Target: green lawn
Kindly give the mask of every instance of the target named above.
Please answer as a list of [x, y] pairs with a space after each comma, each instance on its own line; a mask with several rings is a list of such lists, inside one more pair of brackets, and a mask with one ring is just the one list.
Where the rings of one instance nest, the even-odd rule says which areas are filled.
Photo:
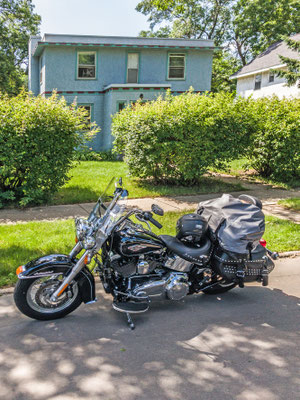
[[98, 162], [87, 161], [79, 163], [71, 169], [69, 175], [71, 179], [63, 186], [55, 196], [52, 203], [55, 204], [71, 204], [85, 202], [95, 202], [110, 180], [114, 176], [123, 178], [124, 187], [129, 191], [129, 197], [134, 198], [164, 196], [189, 195], [195, 194], [237, 191], [244, 190], [240, 184], [231, 184], [223, 182], [221, 180], [214, 178], [203, 177], [200, 183], [196, 186], [192, 186], [156, 185], [152, 183], [146, 183], [134, 178], [129, 177], [128, 168], [126, 164], [122, 162]]
[[288, 199], [280, 200], [279, 199], [278, 204], [286, 208], [290, 209], [294, 211], [300, 211], [300, 198], [286, 198]]
[[218, 169], [216, 168], [212, 169], [214, 172], [225, 173], [235, 176], [238, 176], [245, 172], [245, 164], [247, 163], [247, 159], [245, 158], [240, 159], [234, 160], [228, 163], [228, 167], [225, 169]]
[[248, 160], [245, 158], [234, 160], [228, 163], [228, 167], [225, 169], [218, 169], [216, 168], [212, 169], [213, 172], [229, 174], [238, 178], [245, 179], [249, 181], [259, 182], [286, 189], [295, 188], [300, 186], [300, 180], [296, 178], [289, 182], [288, 183], [284, 182], [275, 181], [269, 178], [265, 178], [259, 175], [254, 169], [250, 168], [250, 170], [246, 170], [246, 167]]
[[[14, 225], [0, 225], [0, 286], [9, 285], [16, 281], [15, 271], [18, 266], [23, 264], [34, 258], [47, 254], [54, 253], [68, 253], [75, 243], [74, 223], [72, 219], [65, 221], [41, 222], [32, 222]], [[300, 250], [300, 234], [299, 225], [293, 223], [285, 220], [267, 216], [266, 219], [266, 232], [264, 237], [267, 241], [267, 246], [272, 250], [281, 251]], [[174, 235], [176, 222], [178, 218], [186, 212], [168, 212], [162, 217], [156, 217], [163, 224], [163, 228], [160, 232], [157, 228], [152, 229], [156, 234], [161, 233]]]

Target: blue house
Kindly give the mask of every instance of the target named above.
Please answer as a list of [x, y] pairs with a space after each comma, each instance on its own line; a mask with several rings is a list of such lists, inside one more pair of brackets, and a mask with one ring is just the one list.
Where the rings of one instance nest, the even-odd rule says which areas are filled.
[[140, 99], [147, 101], [155, 99], [170, 89], [172, 94], [176, 95], [185, 92], [192, 86], [197, 93], [210, 90], [214, 46], [213, 41], [200, 39], [195, 40], [160, 38], [116, 37], [45, 34], [43, 38], [39, 37], [31, 37], [29, 44], [29, 89], [35, 95], [50, 96], [54, 89], [70, 103], [76, 99], [78, 105], [85, 107], [89, 112], [91, 120], [96, 122], [100, 126], [101, 130], [93, 141], [91, 146], [96, 150], [106, 150], [112, 147], [113, 138], [110, 133], [111, 115], [121, 110], [128, 104]]

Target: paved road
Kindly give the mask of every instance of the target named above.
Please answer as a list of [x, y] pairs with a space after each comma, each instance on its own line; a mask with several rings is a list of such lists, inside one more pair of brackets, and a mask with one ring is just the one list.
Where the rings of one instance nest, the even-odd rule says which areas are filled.
[[234, 290], [221, 296], [194, 295], [179, 303], [168, 302], [153, 304], [151, 311], [135, 318], [137, 326], [135, 331], [130, 331], [125, 324], [124, 317], [111, 309], [111, 299], [100, 290], [98, 303], [88, 306], [82, 306], [75, 312], [64, 319], [51, 322], [33, 321], [19, 314], [14, 308], [11, 294], [0, 297], [0, 399], [11, 400], [68, 400], [72, 399], [139, 400], [300, 400], [300, 258], [279, 260], [268, 288], [257, 286]]

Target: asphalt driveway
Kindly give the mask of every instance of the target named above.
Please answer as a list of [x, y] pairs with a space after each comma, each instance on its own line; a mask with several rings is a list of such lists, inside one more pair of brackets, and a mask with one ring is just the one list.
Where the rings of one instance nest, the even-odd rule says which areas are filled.
[[0, 399], [11, 400], [45, 399], [50, 400], [86, 399], [123, 400], [259, 400], [300, 400], [300, 258], [279, 260], [270, 278], [270, 287], [253, 286], [235, 290], [220, 296], [197, 295], [188, 297], [182, 302], [153, 303], [150, 312], [135, 317], [136, 331], [130, 331], [127, 327], [124, 316], [111, 309], [111, 298], [100, 290], [98, 296], [99, 302], [93, 305], [83, 305], [71, 315], [63, 319], [50, 322], [33, 321], [21, 315], [14, 307], [11, 294], [0, 297]]

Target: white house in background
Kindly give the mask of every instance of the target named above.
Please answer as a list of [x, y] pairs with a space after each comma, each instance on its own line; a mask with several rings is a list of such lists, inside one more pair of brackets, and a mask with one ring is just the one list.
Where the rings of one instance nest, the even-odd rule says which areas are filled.
[[[285, 63], [284, 65], [279, 57], [279, 55], [291, 58], [299, 59], [298, 53], [289, 49], [285, 42], [281, 41], [273, 44], [266, 50], [236, 73], [231, 76], [230, 79], [237, 79], [237, 85], [236, 89], [237, 95], [244, 97], [248, 97], [251, 95], [255, 98], [276, 95], [280, 98], [291, 96], [296, 97], [300, 97], [300, 91], [299, 82], [290, 88], [285, 85], [285, 79], [276, 76], [272, 70], [276, 68], [281, 69], [285, 69]], [[297, 34], [290, 37], [294, 40], [300, 41], [300, 32]]]

